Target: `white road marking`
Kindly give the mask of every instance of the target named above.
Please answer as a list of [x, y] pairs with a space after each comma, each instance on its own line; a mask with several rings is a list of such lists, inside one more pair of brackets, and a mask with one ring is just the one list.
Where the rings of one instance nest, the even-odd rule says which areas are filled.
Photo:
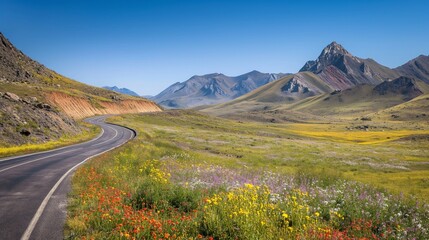
[[87, 158], [81, 162], [77, 164], [71, 168], [59, 179], [46, 196], [39, 207], [32, 219], [29, 225], [21, 238], [21, 240], [28, 240], [30, 237], [34, 229], [44, 210], [48, 202], [53, 194], [61, 183], [66, 177], [66, 176], [76, 168], [88, 160], [95, 157], [105, 153], [121, 146], [133, 138], [134, 133], [133, 133], [128, 140], [121, 144], [115, 147], [113, 147], [107, 150]]
[[105, 125], [111, 129], [113, 129], [115, 132], [115, 134], [112, 138], [100, 143], [93, 145], [91, 146], [96, 146], [101, 145], [112, 140], [113, 139], [118, 135], [118, 131], [115, 129], [107, 125]]
[[39, 154], [42, 154], [51, 152], [68, 148], [77, 146], [83, 144], [89, 143], [98, 140], [104, 134], [104, 130], [102, 127], [102, 130], [100, 134], [95, 138], [89, 141], [73, 145], [69, 146], [67, 146], [50, 150], [39, 152], [23, 155], [11, 157], [0, 159], [0, 162], [17, 159], [19, 158], [31, 156]]
[[55, 154], [40, 158], [24, 162], [24, 163], [17, 164], [10, 167], [5, 168], [0, 170], [0, 174], [2, 172], [4, 172], [11, 169], [24, 165], [34, 162], [49, 158], [55, 156], [65, 153], [66, 153], [74, 151], [79, 150], [82, 148], [79, 148], [75, 149], [59, 153]]

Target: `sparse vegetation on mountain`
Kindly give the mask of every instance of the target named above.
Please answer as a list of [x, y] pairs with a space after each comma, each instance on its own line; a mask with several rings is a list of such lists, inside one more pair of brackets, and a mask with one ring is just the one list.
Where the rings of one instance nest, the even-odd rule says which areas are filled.
[[398, 67], [394, 69], [402, 75], [405, 76], [413, 77], [421, 80], [429, 84], [429, 56], [421, 55], [416, 58], [411, 60], [403, 65]]
[[[158, 111], [162, 110], [154, 103], [145, 99], [124, 95], [101, 88], [90, 86], [64, 77], [33, 60], [17, 49], [0, 33], [0, 147], [10, 147], [16, 145], [39, 143], [45, 143], [52, 140], [59, 140], [64, 135], [78, 139], [84, 138], [83, 128], [78, 124], [77, 120], [97, 114], [113, 114], [152, 111]], [[77, 133], [82, 135], [81, 137], [76, 137]]]
[[286, 75], [281, 73], [276, 74], [262, 73], [257, 71], [253, 71], [236, 77], [231, 77], [217, 73], [200, 76], [194, 76], [182, 83], [175, 83], [157, 95], [152, 98], [161, 105], [170, 108], [187, 108], [205, 105], [220, 103], [228, 101], [238, 97], [266, 84], [276, 80]]
[[[381, 65], [370, 59], [362, 59], [354, 56], [338, 43], [334, 42], [325, 47], [317, 59], [306, 63], [299, 73], [287, 76], [259, 88], [231, 101], [216, 105], [200, 107], [199, 110], [218, 116], [228, 117], [238, 119], [246, 119], [270, 122], [297, 121], [310, 121], [331, 118], [354, 119], [366, 114], [375, 114], [380, 111], [402, 104], [420, 95], [429, 93], [429, 86], [426, 82], [425, 72], [429, 72], [427, 58], [423, 55], [396, 69], [390, 69]], [[397, 114], [404, 116], [411, 116], [408, 114]], [[407, 120], [415, 120], [414, 116]], [[413, 115], [420, 115], [418, 111]]]

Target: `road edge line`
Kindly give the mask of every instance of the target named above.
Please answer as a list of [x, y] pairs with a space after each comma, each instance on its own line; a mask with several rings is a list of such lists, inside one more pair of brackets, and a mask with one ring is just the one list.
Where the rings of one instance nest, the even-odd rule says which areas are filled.
[[48, 153], [55, 151], [60, 150], [74, 146], [76, 146], [82, 144], [89, 143], [98, 139], [104, 134], [104, 129], [101, 128], [102, 130], [100, 134], [95, 138], [87, 141], [85, 142], [77, 143], [75, 144], [62, 147], [53, 149], [40, 152], [31, 153], [23, 155], [0, 158], [0, 162], [12, 160], [17, 159], [23, 157], [33, 156], [34, 155]]
[[26, 230], [20, 239], [23, 240], [28, 240], [30, 237], [43, 212], [51, 197], [58, 187], [67, 176], [70, 172], [71, 172], [76, 168], [90, 159], [96, 157], [121, 146], [128, 142], [136, 136], [134, 131], [130, 131], [134, 133], [127, 141], [119, 145], [92, 156], [89, 157], [85, 159], [68, 170], [56, 183], [48, 193], [42, 202], [32, 219]]

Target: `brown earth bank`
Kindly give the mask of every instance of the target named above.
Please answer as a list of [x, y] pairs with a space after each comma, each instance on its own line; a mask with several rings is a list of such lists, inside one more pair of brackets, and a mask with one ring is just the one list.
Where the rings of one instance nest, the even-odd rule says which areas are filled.
[[59, 92], [52, 92], [47, 94], [46, 95], [46, 100], [51, 104], [56, 106], [64, 112], [69, 116], [75, 119], [80, 119], [91, 116], [95, 115], [104, 114], [122, 114], [131, 113], [154, 112], [163, 111], [158, 105], [153, 102], [144, 99], [140, 100], [136, 99], [128, 99], [107, 101], [90, 98], [88, 97], [86, 98], [74, 96]]
[[154, 103], [145, 99], [113, 99], [109, 101], [106, 99], [101, 100], [94, 97], [85, 97], [75, 96], [60, 92], [47, 92], [37, 95], [37, 97], [32, 94], [18, 94], [10, 92], [0, 92], [0, 147], [5, 147], [30, 143], [40, 143], [60, 138], [60, 136], [81, 134], [82, 128], [76, 121], [88, 117], [103, 114], [118, 114], [133, 113], [154, 112], [163, 111], [160, 107]]
[[79, 125], [78, 120], [95, 115], [133, 113], [161, 111], [160, 107], [147, 99], [125, 95], [101, 88], [88, 85], [71, 79], [61, 75], [33, 60], [18, 49], [0, 32], [0, 148], [31, 143], [41, 143], [62, 137], [75, 136], [81, 133], [85, 126]]

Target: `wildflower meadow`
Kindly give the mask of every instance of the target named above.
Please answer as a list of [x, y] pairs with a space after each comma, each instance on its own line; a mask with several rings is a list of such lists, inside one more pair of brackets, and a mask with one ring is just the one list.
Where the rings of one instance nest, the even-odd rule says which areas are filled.
[[[105, 155], [91, 161], [76, 171], [74, 176], [65, 237], [69, 239], [264, 239], [429, 239], [429, 206], [419, 198], [399, 194], [368, 184], [327, 174], [311, 174], [301, 170], [289, 175], [276, 169], [247, 166], [240, 158], [234, 157], [234, 161], [219, 162], [221, 158], [213, 158], [210, 154], [169, 142], [160, 132], [159, 125], [151, 125], [151, 132], [141, 135], [130, 143]], [[144, 127], [138, 131], [145, 132]]]

